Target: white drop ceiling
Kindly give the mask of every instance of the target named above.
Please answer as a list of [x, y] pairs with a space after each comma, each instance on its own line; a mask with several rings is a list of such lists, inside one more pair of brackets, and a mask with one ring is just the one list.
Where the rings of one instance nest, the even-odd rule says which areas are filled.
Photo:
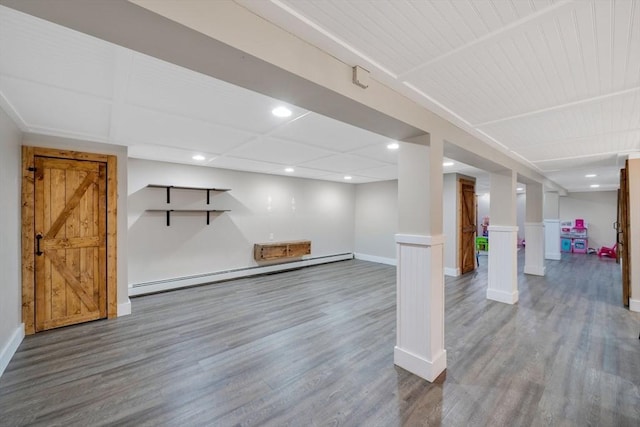
[[[600, 184], [599, 190], [617, 189], [618, 171], [628, 153], [640, 150], [640, 2], [628, 0], [606, 1], [477, 0], [463, 1], [367, 1], [241, 0], [237, 3], [349, 64], [364, 66], [375, 78], [442, 115], [488, 143], [500, 147], [570, 191], [589, 191], [592, 183]], [[354, 184], [397, 178], [396, 153], [385, 148], [390, 139], [291, 105], [292, 115], [286, 119], [273, 116], [271, 110], [282, 102], [10, 9], [0, 6], [0, 104], [25, 131], [129, 146], [131, 157], [285, 175], [285, 167], [295, 167], [293, 176], [339, 181], [349, 174]], [[444, 169], [476, 176], [486, 181], [486, 173], [462, 164]], [[198, 163], [191, 157], [201, 153], [206, 159]], [[597, 173], [596, 178], [584, 178], [587, 173]]]

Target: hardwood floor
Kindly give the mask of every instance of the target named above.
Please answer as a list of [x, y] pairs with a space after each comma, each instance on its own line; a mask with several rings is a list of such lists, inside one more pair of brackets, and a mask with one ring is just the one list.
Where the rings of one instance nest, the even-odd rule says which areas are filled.
[[548, 261], [546, 278], [519, 275], [520, 302], [513, 306], [486, 300], [486, 257], [480, 257], [481, 269], [446, 281], [446, 343], [449, 369], [433, 385], [393, 365], [393, 347], [395, 343], [395, 267], [359, 261], [348, 261], [132, 299], [134, 314], [109, 321], [100, 321], [41, 333], [26, 338], [0, 380], [0, 426], [90, 426], [107, 425], [130, 426], [241, 426], [328, 425], [363, 426], [575, 425], [640, 426], [640, 315], [621, 307], [620, 271], [614, 262], [593, 256], [565, 254], [562, 262]]

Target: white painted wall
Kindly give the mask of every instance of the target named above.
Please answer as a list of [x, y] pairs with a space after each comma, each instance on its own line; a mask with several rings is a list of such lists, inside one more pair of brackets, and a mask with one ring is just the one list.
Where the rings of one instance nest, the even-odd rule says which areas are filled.
[[130, 304], [128, 294], [127, 264], [128, 260], [127, 243], [128, 243], [127, 232], [127, 147], [66, 138], [41, 135], [26, 133], [23, 138], [23, 145], [47, 148], [64, 149], [103, 154], [113, 155], [117, 156], [118, 178], [118, 220], [117, 229], [118, 233], [117, 244], [117, 270], [118, 292], [118, 315], [125, 315], [130, 313]]
[[[354, 233], [355, 185], [339, 183], [150, 161], [129, 159], [128, 214], [129, 242], [129, 281], [131, 285], [214, 273], [227, 270], [256, 266], [253, 256], [253, 243], [307, 239], [312, 241], [312, 257], [354, 252]], [[166, 209], [166, 192], [162, 189], [147, 188], [148, 184], [230, 188], [230, 192], [220, 193], [212, 197], [211, 207], [231, 210], [212, 219], [207, 227], [205, 213], [185, 214], [174, 214], [171, 219], [171, 227], [166, 227], [164, 213], [145, 212], [146, 209]], [[205, 192], [173, 190], [170, 207], [174, 209], [206, 208]]]
[[458, 276], [460, 273], [458, 265], [458, 229], [457, 212], [458, 202], [457, 197], [458, 193], [457, 180], [457, 174], [453, 173], [443, 175], [443, 214], [444, 254], [444, 268], [445, 274], [452, 276]]
[[4, 111], [0, 107], [0, 200], [2, 200], [2, 209], [0, 209], [0, 364], [0, 376], [4, 370], [24, 336], [24, 329], [21, 318], [21, 211], [21, 175], [20, 171], [21, 157], [21, 143], [22, 135], [19, 129]]
[[610, 246], [615, 243], [616, 235], [612, 225], [616, 221], [617, 213], [617, 191], [601, 191], [597, 192], [580, 192], [570, 193], [566, 196], [559, 198], [560, 220], [572, 220], [578, 218], [583, 218], [588, 225], [589, 247], [597, 249], [602, 246]]
[[355, 248], [356, 258], [395, 265], [396, 259], [396, 250], [395, 235], [398, 229], [398, 180], [361, 184], [355, 185]]
[[482, 236], [482, 229], [481, 225], [483, 218], [490, 215], [490, 192], [481, 193], [477, 194], [477, 204], [478, 202], [477, 211], [478, 224], [477, 233], [478, 236]]
[[526, 193], [518, 193], [516, 196], [516, 221], [518, 228], [518, 240], [519, 242], [524, 239], [525, 234], [525, 230], [524, 223], [525, 225], [526, 202]]

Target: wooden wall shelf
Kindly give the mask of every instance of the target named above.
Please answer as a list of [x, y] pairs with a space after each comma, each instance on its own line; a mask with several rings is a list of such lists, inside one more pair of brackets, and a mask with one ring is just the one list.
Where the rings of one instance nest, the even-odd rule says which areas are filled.
[[254, 244], [254, 259], [257, 261], [268, 261], [281, 259], [302, 257], [302, 256], [311, 254], [311, 241], [302, 241], [275, 242]]
[[166, 189], [166, 202], [170, 204], [170, 199], [171, 189], [185, 190], [189, 190], [206, 191], [207, 197], [207, 204], [210, 204], [210, 192], [223, 192], [230, 191], [230, 189], [226, 189], [210, 187], [198, 187], [180, 186], [164, 185], [150, 184], [146, 186], [149, 188], [162, 188]]
[[213, 213], [218, 213], [227, 212], [230, 210], [221, 210], [215, 209], [217, 210], [207, 209], [169, 209], [171, 210], [163, 209], [148, 209], [147, 212], [166, 212], [166, 225], [170, 227], [170, 218], [171, 212], [182, 213], [206, 212], [206, 224], [209, 225], [210, 223], [210, 215], [213, 211]]

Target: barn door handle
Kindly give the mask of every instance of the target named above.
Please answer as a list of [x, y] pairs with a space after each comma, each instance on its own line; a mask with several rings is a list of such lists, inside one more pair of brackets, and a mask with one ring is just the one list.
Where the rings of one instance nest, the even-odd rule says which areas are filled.
[[40, 242], [43, 238], [43, 235], [40, 233], [39, 232], [36, 236], [36, 255], [39, 256], [43, 255], [43, 253], [40, 248]]

